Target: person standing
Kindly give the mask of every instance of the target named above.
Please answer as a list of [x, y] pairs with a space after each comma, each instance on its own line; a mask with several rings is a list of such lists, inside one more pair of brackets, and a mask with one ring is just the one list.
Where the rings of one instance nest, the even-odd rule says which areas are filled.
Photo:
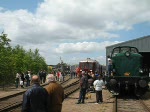
[[33, 86], [24, 93], [23, 98], [22, 108], [21, 112], [47, 112], [47, 98], [48, 94], [46, 90], [42, 87], [40, 85], [40, 80], [38, 76], [37, 75], [33, 75], [32, 78], [32, 80]]
[[23, 81], [23, 85], [24, 85], [25, 77], [23, 72], [22, 71], [20, 78], [21, 76], [21, 81]]
[[95, 72], [95, 79], [98, 79], [99, 75], [99, 74], [96, 70]]
[[[95, 91], [93, 85], [94, 80], [94, 76], [96, 76], [91, 72], [92, 73], [88, 73], [88, 90], [91, 91], [91, 89], [94, 93]], [[93, 76], [92, 77], [92, 75], [93, 75]]]
[[88, 88], [88, 79], [86, 74], [85, 71], [82, 71], [82, 77], [80, 79], [80, 89], [79, 98], [77, 104], [84, 103], [85, 95], [86, 95], [86, 91]]
[[42, 74], [43, 79], [43, 83], [45, 83], [46, 79], [46, 75], [47, 75], [46, 71], [44, 70]]
[[30, 82], [28, 73], [27, 71], [25, 75], [26, 87], [28, 87]]
[[24, 83], [22, 79], [21, 78], [20, 76], [20, 87], [23, 88], [24, 88]]
[[60, 77], [61, 73], [59, 70], [57, 73], [57, 80], [60, 81]]
[[74, 75], [73, 71], [71, 71], [70, 78], [73, 79], [73, 75]]
[[101, 75], [100, 75], [97, 80], [95, 80], [93, 84], [95, 88], [96, 94], [96, 103], [94, 104], [102, 103], [103, 102], [102, 93], [102, 86], [104, 86], [104, 83]]
[[62, 86], [60, 84], [56, 83], [55, 78], [53, 74], [48, 74], [47, 78], [47, 82], [50, 84], [46, 87], [46, 89], [48, 93], [48, 106], [47, 104], [48, 108], [48, 112], [61, 112], [62, 108], [62, 104], [64, 99], [64, 90]]
[[62, 77], [62, 81], [64, 81], [65, 73], [63, 72], [61, 73]]
[[42, 69], [39, 73], [40, 81], [41, 79], [41, 85], [42, 83], [43, 77], [43, 73]]
[[59, 72], [59, 82], [63, 81], [62, 80], [62, 74], [60, 70]]
[[30, 87], [31, 79], [31, 71], [28, 71], [29, 81], [28, 85], [29, 84]]
[[108, 62], [108, 76], [111, 76], [112, 68], [112, 61], [109, 55], [107, 60]]
[[16, 85], [16, 89], [17, 87], [18, 89], [19, 83], [20, 76], [18, 72], [16, 75], [15, 81]]

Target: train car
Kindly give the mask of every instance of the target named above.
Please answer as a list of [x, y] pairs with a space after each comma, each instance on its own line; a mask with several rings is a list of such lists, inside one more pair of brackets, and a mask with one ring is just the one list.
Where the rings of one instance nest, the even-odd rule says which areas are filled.
[[[92, 72], [93, 74], [98, 74], [102, 74], [103, 66], [99, 64], [99, 62], [95, 60], [88, 58], [85, 60], [83, 60], [79, 62], [79, 66], [76, 70], [77, 74], [79, 78], [82, 76], [81, 72], [84, 71], [87, 73], [87, 74]], [[95, 75], [94, 76], [94, 78], [91, 74], [86, 76], [88, 76], [88, 91], [95, 92], [95, 90], [93, 84], [94, 80], [96, 79]]]
[[81, 75], [81, 72], [84, 71], [87, 73], [92, 72], [95, 74], [96, 71], [99, 75], [100, 74], [102, 73], [102, 67], [99, 63], [98, 61], [88, 58], [87, 59], [79, 62], [79, 67], [77, 69], [77, 74], [80, 75]]
[[112, 51], [110, 58], [112, 61], [112, 69], [111, 74], [107, 79], [107, 87], [109, 91], [113, 93], [119, 95], [117, 94], [124, 93], [129, 93], [134, 92], [135, 95], [140, 96], [144, 94], [148, 90], [148, 86], [149, 78], [148, 74], [145, 74], [143, 70], [142, 55], [140, 54], [139, 53], [137, 48], [136, 47], [126, 46], [122, 46], [120, 47], [115, 47]]

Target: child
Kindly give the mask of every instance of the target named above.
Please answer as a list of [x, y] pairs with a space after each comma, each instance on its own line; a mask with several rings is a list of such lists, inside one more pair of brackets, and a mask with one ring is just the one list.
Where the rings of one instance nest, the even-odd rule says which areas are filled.
[[24, 81], [20, 80], [20, 84], [21, 88], [25, 88], [23, 86], [23, 82]]

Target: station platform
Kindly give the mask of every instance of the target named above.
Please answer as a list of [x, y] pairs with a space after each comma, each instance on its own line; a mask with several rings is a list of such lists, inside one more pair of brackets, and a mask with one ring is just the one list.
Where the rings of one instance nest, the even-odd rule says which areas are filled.
[[3, 91], [1, 87], [0, 90], [0, 99], [4, 98], [5, 97], [13, 95], [11, 94], [16, 94], [22, 92], [24, 92], [28, 89], [26, 88], [22, 88], [18, 87], [20, 88], [10, 87], [12, 88], [7, 88], [4, 90]]

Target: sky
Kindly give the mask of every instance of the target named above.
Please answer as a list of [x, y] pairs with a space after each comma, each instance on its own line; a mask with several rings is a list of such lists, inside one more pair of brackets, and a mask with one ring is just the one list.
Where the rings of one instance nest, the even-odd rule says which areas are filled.
[[122, 42], [131, 40], [145, 36], [150, 35], [150, 10], [149, 3], [150, 5], [150, 0], [0, 0], [0, 33], [4, 31], [8, 35], [7, 38], [11, 39], [11, 45], [14, 46], [18, 45], [22, 46], [26, 50], [32, 49], [33, 50], [38, 49], [41, 56], [45, 58], [46, 63], [49, 65], [55, 65], [60, 63], [60, 58], [64, 63], [71, 64], [78, 64], [82, 60], [89, 58], [96, 60], [101, 64], [106, 65], [106, 46], [108, 46]]

